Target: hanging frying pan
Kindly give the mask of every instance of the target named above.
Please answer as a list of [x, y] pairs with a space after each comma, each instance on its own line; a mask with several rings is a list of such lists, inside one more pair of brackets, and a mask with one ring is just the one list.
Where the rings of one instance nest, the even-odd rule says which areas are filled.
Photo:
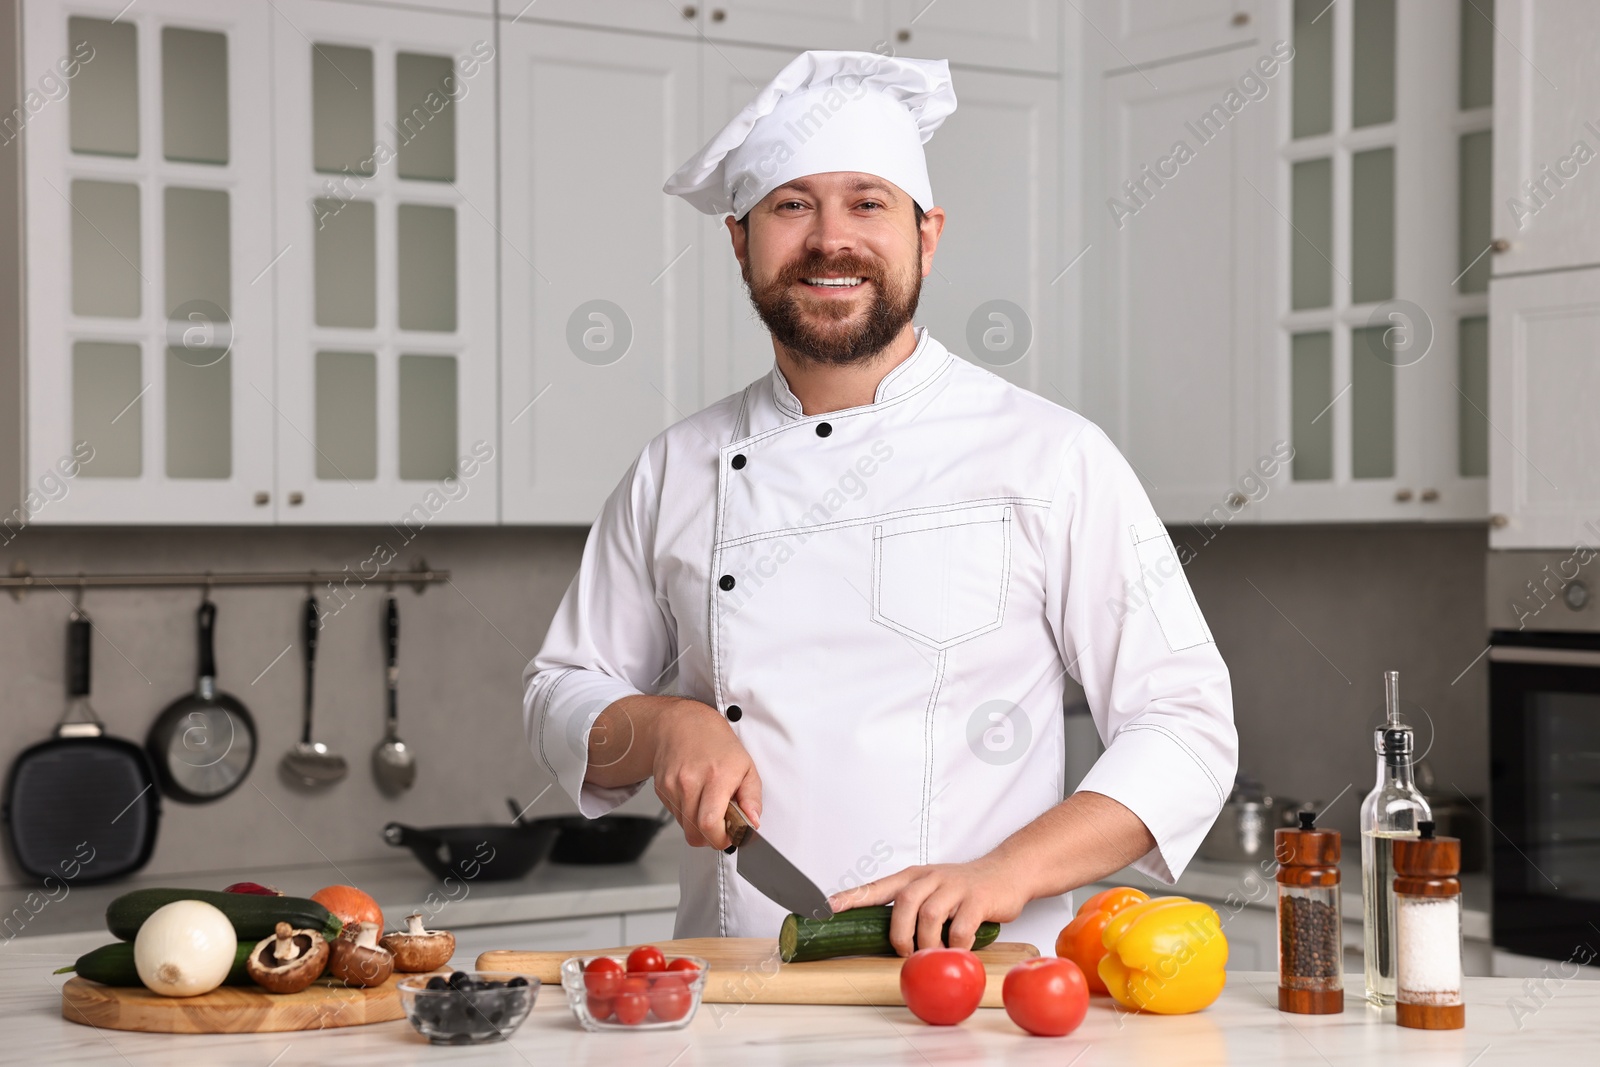
[[202, 803], [216, 800], [237, 788], [249, 772], [256, 756], [257, 738], [253, 717], [239, 700], [217, 689], [213, 637], [217, 607], [206, 598], [198, 609], [199, 663], [196, 691], [171, 702], [152, 726], [145, 743], [165, 794], [183, 803]]
[[[122, 877], [144, 866], [152, 853], [159, 825], [160, 803], [153, 768], [144, 750], [130, 741], [109, 736], [88, 701], [90, 686], [90, 622], [76, 609], [68, 619], [68, 706], [53, 738], [36, 744], [21, 752], [9, 774], [4, 811], [12, 851], [18, 867], [31, 877], [85, 884]], [[74, 720], [79, 711], [88, 718]]]

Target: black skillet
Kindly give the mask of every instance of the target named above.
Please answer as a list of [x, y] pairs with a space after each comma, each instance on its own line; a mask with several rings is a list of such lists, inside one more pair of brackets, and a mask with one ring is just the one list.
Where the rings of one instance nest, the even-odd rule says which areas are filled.
[[383, 836], [391, 846], [408, 848], [426, 868], [440, 878], [457, 877], [466, 880], [498, 881], [521, 878], [545, 857], [557, 832], [557, 827], [528, 824], [507, 825], [503, 824], [464, 825], [418, 828], [392, 821], [384, 829]]
[[[18, 867], [31, 878], [83, 884], [108, 881], [136, 871], [148, 861], [155, 844], [161, 811], [154, 771], [144, 750], [130, 741], [108, 736], [89, 703], [91, 623], [76, 609], [69, 618], [67, 647], [68, 707], [53, 738], [29, 747], [18, 756], [9, 773], [4, 810], [11, 848]], [[74, 722], [74, 711], [88, 717]]]
[[518, 825], [535, 826], [552, 826], [559, 831], [549, 856], [551, 863], [579, 865], [601, 865], [631, 863], [640, 858], [663, 826], [672, 819], [665, 809], [656, 817], [616, 814], [608, 814], [592, 819], [580, 815], [548, 816], [525, 823], [521, 819], [522, 809], [514, 799], [508, 798], [507, 802]]
[[256, 728], [250, 713], [238, 699], [217, 689], [213, 636], [216, 616], [216, 606], [206, 598], [198, 608], [198, 676], [195, 691], [170, 703], [152, 726], [145, 742], [166, 795], [183, 803], [202, 803], [216, 800], [237, 788], [252, 768], [257, 748]]

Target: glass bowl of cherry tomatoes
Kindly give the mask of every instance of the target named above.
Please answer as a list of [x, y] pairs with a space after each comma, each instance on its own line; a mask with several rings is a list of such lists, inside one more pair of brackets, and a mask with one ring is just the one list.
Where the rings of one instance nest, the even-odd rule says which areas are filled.
[[627, 957], [603, 956], [579, 956], [564, 960], [561, 969], [562, 985], [575, 1018], [589, 1031], [675, 1030], [687, 1026], [701, 1004], [708, 968], [706, 959], [693, 956], [665, 957], [656, 946], [646, 945], [634, 949]]

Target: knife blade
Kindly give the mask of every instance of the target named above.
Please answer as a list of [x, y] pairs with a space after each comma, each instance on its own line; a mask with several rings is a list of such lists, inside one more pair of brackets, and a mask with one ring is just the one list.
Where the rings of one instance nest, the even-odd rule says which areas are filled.
[[736, 803], [730, 801], [725, 818], [725, 825], [733, 844], [723, 851], [738, 856], [737, 868], [739, 875], [776, 903], [795, 914], [816, 919], [826, 918], [834, 914], [826, 894], [750, 824], [748, 819]]

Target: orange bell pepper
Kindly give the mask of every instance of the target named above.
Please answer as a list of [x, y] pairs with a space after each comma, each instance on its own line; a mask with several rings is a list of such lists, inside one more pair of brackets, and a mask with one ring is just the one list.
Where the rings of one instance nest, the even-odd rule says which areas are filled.
[[1149, 900], [1148, 895], [1137, 889], [1129, 887], [1116, 887], [1093, 895], [1080, 906], [1074, 918], [1059, 934], [1055, 946], [1057, 956], [1071, 960], [1079, 966], [1092, 993], [1107, 994], [1108, 990], [1098, 973], [1098, 963], [1108, 953], [1102, 942], [1102, 933], [1114, 915], [1126, 908]]

